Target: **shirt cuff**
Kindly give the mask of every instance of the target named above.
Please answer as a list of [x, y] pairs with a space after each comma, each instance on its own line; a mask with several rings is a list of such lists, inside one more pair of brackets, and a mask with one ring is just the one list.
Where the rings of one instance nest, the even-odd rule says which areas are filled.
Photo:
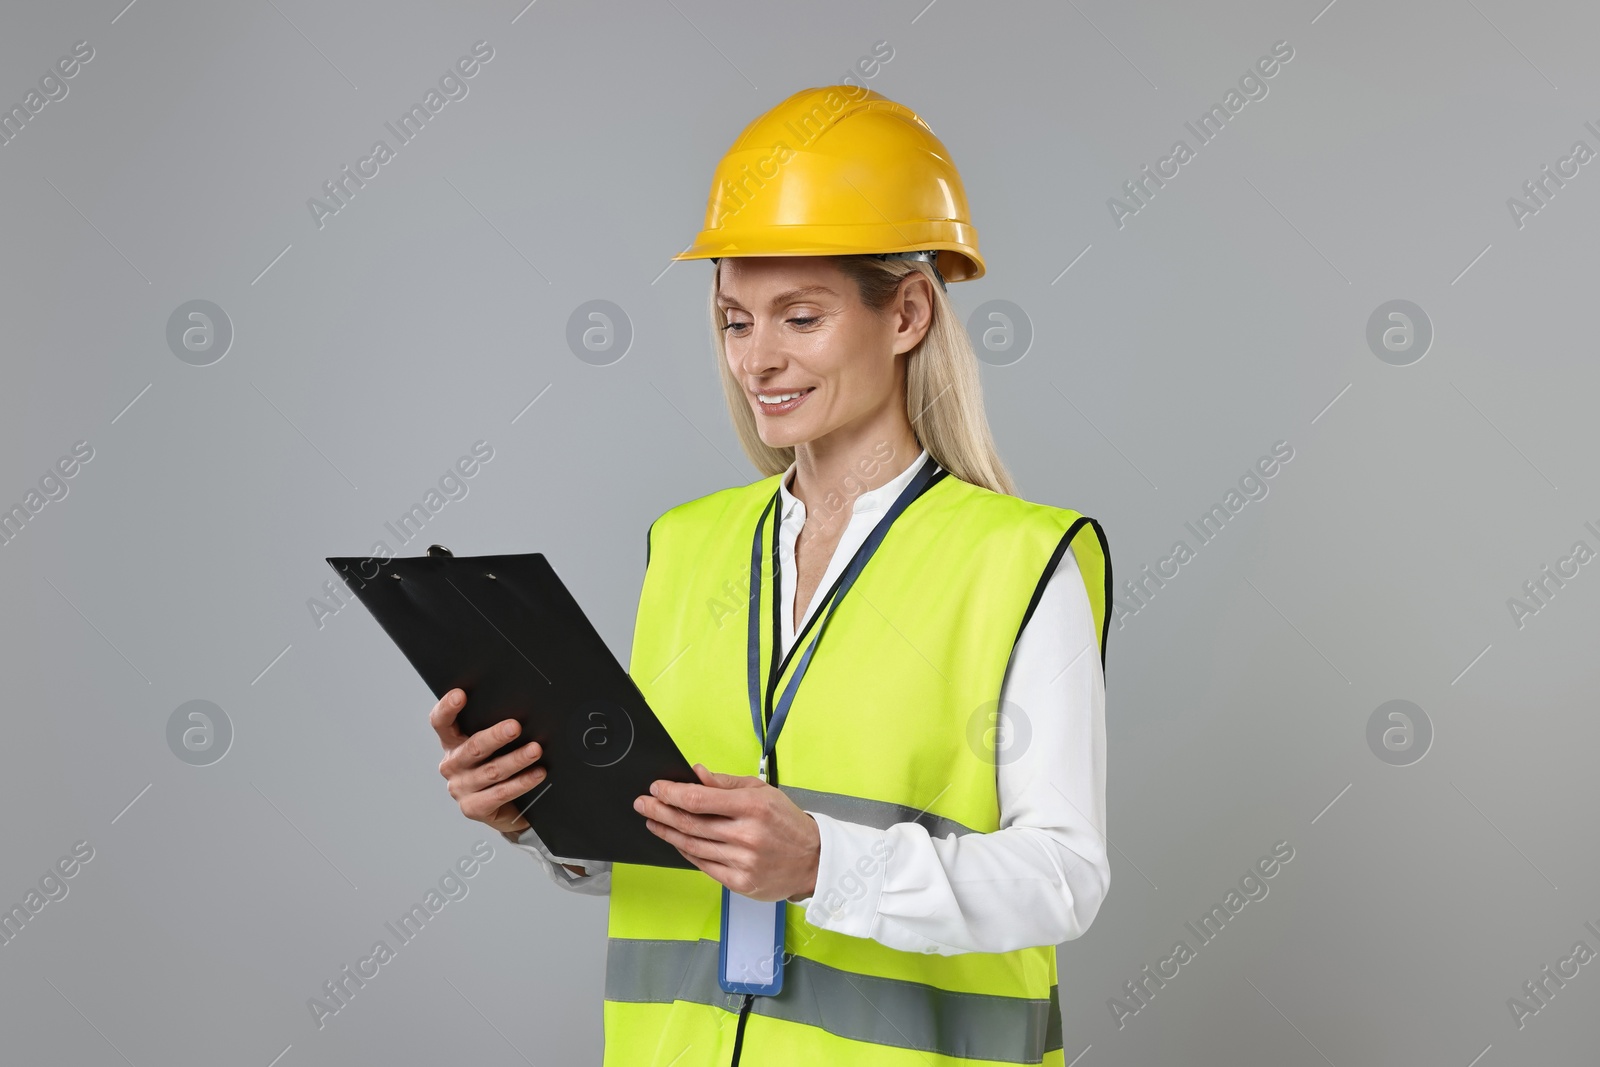
[[888, 832], [872, 827], [839, 820], [823, 813], [807, 810], [817, 823], [820, 837], [820, 853], [815, 888], [811, 895], [794, 903], [803, 908], [806, 920], [814, 926], [855, 937], [869, 938], [875, 925], [888, 863], [892, 855]]
[[[610, 863], [603, 861], [585, 860], [553, 856], [531, 826], [520, 833], [515, 844], [520, 848], [547, 860], [553, 875], [558, 875], [567, 882], [580, 883], [610, 872]], [[584, 867], [587, 873], [580, 875], [568, 869], [566, 863]]]

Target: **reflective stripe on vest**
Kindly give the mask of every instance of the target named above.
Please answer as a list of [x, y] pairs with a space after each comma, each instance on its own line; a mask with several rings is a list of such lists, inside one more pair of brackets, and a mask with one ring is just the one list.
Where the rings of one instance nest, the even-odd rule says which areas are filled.
[[[1077, 513], [1004, 496], [947, 475], [907, 507], [842, 603], [796, 697], [772, 761], [776, 784], [800, 808], [880, 829], [913, 821], [937, 838], [999, 829], [993, 718], [1013, 647], [1063, 552], [1072, 550], [1089, 596], [1103, 664], [1111, 571], [1099, 525]], [[830, 1067], [1063, 1062], [1054, 944], [997, 953], [911, 953], [811, 925], [800, 906], [786, 907], [785, 986], [779, 996], [754, 998], [740, 1054], [746, 1067]], [[760, 611], [765, 677], [770, 666], [775, 605], [768, 575], [759, 605], [748, 602], [750, 535], [778, 484], [777, 475], [674, 507], [653, 524], [629, 672], [686, 756], [719, 772], [754, 775], [759, 757], [746, 691], [747, 610]], [[605, 1013], [606, 1066], [727, 1067], [742, 998], [722, 993], [715, 980], [721, 886], [703, 872], [617, 863], [612, 875]], [[817, 886], [815, 901], [846, 900], [857, 885], [843, 864], [838, 884]], [[792, 660], [776, 683], [781, 687], [796, 666]]]
[[[1062, 1029], [1055, 985], [1040, 999], [949, 992], [929, 985], [850, 973], [796, 955], [785, 964], [785, 996], [755, 998], [753, 1014], [823, 1028], [835, 1035], [857, 1041], [953, 1057], [1021, 1063], [1040, 1063], [1043, 1053], [1062, 1050]], [[737, 1012], [743, 995], [723, 993], [717, 981], [718, 942], [704, 939], [693, 941], [612, 939], [608, 945], [605, 999], [625, 1003], [691, 1002]]]
[[952, 819], [915, 809], [907, 805], [821, 791], [780, 783], [777, 787], [803, 810], [823, 813], [843, 821], [884, 829], [901, 822], [915, 822], [927, 829], [931, 837], [940, 838], [953, 834], [958, 836], [979, 832]]

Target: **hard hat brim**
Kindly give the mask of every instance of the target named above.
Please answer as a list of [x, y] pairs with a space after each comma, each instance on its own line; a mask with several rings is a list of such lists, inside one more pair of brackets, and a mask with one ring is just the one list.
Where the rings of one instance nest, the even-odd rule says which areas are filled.
[[929, 236], [917, 240], [920, 226], [844, 227], [804, 226], [807, 240], [788, 243], [780, 241], [733, 241], [716, 235], [714, 231], [703, 231], [692, 246], [672, 257], [674, 261], [721, 258], [854, 255], [935, 249], [940, 251], [939, 270], [949, 282], [978, 279], [984, 276], [986, 269], [981, 257], [971, 250], [976, 248], [976, 235], [972, 227], [946, 221], [943, 225], [963, 230], [956, 239], [964, 241], [966, 247]]

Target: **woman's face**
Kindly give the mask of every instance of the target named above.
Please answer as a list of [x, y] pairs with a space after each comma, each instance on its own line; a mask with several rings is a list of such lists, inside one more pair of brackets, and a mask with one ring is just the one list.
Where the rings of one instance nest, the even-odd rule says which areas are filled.
[[925, 276], [915, 271], [902, 281], [899, 293], [883, 312], [874, 312], [862, 303], [854, 281], [825, 256], [722, 258], [717, 302], [727, 319], [724, 342], [728, 365], [752, 409], [761, 439], [772, 448], [814, 441], [838, 430], [850, 431], [905, 420], [902, 353], [910, 351], [923, 337], [931, 320], [931, 293]]

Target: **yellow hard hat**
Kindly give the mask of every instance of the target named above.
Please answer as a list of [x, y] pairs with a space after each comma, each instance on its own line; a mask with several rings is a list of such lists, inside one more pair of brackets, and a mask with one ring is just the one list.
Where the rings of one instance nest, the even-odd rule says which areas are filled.
[[862, 86], [837, 85], [800, 90], [748, 124], [715, 168], [704, 226], [691, 246], [674, 260], [753, 256], [870, 254], [929, 260], [944, 281], [979, 279], [985, 272], [961, 179], [946, 149], [927, 124], [910, 109]]

